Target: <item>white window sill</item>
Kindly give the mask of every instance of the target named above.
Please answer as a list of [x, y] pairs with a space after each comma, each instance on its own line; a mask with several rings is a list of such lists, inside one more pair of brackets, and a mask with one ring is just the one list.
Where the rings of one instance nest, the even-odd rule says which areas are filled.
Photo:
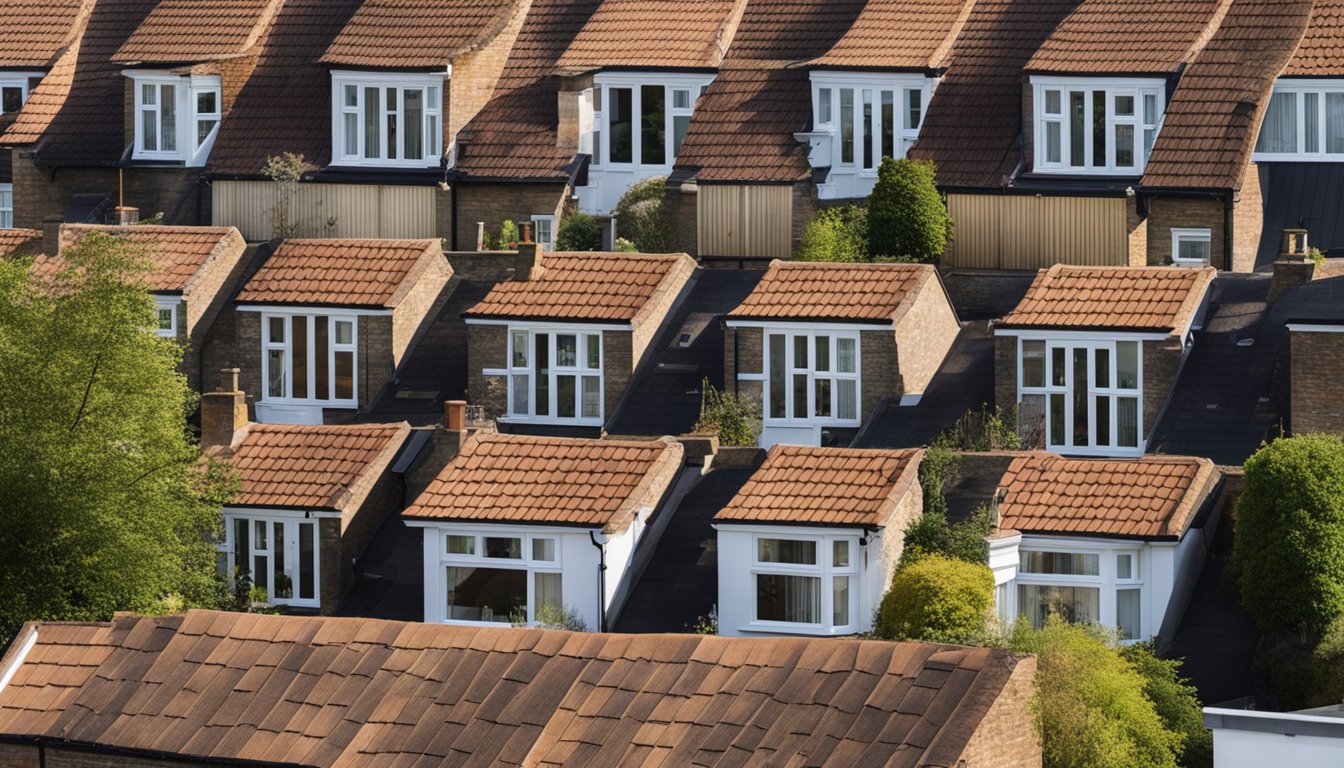
[[541, 417], [526, 417], [509, 415], [497, 418], [498, 423], [524, 425], [565, 426], [590, 427], [600, 427], [604, 424], [601, 418], [577, 418], [557, 417], [553, 418]]
[[1255, 162], [1296, 162], [1319, 163], [1344, 163], [1344, 154], [1329, 154], [1315, 153], [1309, 154], [1287, 153], [1254, 153], [1251, 158]]
[[1073, 456], [1115, 458], [1135, 458], [1144, 456], [1144, 449], [1140, 447], [1079, 447], [1063, 445], [1055, 445], [1047, 444], [1046, 450], [1066, 456]]
[[753, 622], [747, 625], [738, 627], [737, 631], [744, 633], [753, 634], [765, 633], [813, 636], [844, 636], [858, 634], [860, 630], [854, 627], [839, 628], [829, 627], [822, 625], [781, 622]]
[[1054, 168], [1037, 166], [1032, 169], [1032, 173], [1044, 176], [1072, 176], [1095, 177], [1136, 178], [1143, 176], [1144, 170], [1140, 168]]

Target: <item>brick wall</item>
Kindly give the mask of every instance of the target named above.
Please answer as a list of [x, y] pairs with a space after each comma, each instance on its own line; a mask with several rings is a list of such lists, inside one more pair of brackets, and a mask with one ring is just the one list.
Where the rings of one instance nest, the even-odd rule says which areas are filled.
[[698, 214], [698, 191], [683, 191], [679, 184], [669, 184], [666, 189], [664, 207], [664, 217], [667, 223], [670, 236], [668, 247], [670, 251], [686, 253], [692, 256], [698, 256], [698, 234], [697, 230]]
[[865, 421], [874, 413], [882, 399], [886, 398], [896, 404], [905, 390], [904, 377], [898, 361], [896, 336], [890, 329], [859, 332], [860, 362], [860, 420]]
[[738, 392], [745, 384], [755, 384], [759, 393], [759, 382], [737, 382], [737, 373], [763, 373], [763, 330], [759, 328], [739, 328], [724, 328], [724, 386], [731, 392], [736, 385]]
[[[874, 603], [861, 609], [875, 611], [887, 589], [903, 550], [904, 544], [904, 533], [911, 523], [923, 515], [923, 505], [922, 488], [917, 479], [901, 497], [882, 525], [880, 540], [881, 558], [877, 567], [881, 568], [880, 582], [883, 586], [882, 592], [874, 596]], [[918, 467], [912, 467], [909, 471], [916, 471]]]
[[895, 331], [897, 358], [902, 385], [901, 393], [923, 393], [942, 363], [960, 331], [960, 326], [941, 281], [935, 273], [919, 289], [910, 308], [897, 324]]
[[335, 612], [344, 593], [344, 587], [353, 582], [353, 566], [343, 550], [341, 536], [341, 519], [332, 517], [318, 518], [319, 574], [320, 609], [323, 614], [330, 614]]
[[507, 327], [500, 325], [485, 325], [471, 324], [467, 326], [468, 338], [468, 399], [470, 403], [484, 406], [487, 418], [499, 417], [507, 413], [507, 386], [503, 377], [485, 377], [482, 370], [503, 368], [507, 366]]
[[998, 768], [1040, 768], [1043, 761], [1042, 747], [1028, 706], [1033, 696], [1037, 660], [1033, 655], [1018, 660], [1008, 679], [979, 723], [961, 755], [961, 764], [969, 768], [980, 766], [994, 766]]
[[1017, 404], [1017, 365], [1018, 339], [1014, 336], [994, 336], [994, 366], [995, 404], [1002, 409], [1009, 409]]
[[518, 223], [527, 222], [532, 215], [561, 215], [569, 194], [567, 185], [560, 183], [459, 183], [454, 186], [453, 193], [458, 196], [458, 216], [453, 225], [457, 234], [457, 241], [449, 247], [460, 250], [473, 250], [476, 246], [477, 222], [484, 222], [487, 231], [497, 231], [506, 218]]
[[1128, 252], [1129, 256], [1128, 265], [1132, 267], [1145, 266], [1148, 262], [1148, 242], [1149, 220], [1139, 216], [1136, 197], [1130, 196], [1126, 201], [1126, 219], [1128, 235]]
[[615, 412], [629, 385], [637, 359], [633, 347], [634, 341], [632, 331], [602, 331], [602, 348], [604, 419], [611, 419]]
[[631, 322], [633, 332], [632, 351], [632, 361], [637, 365], [642, 358], [649, 345], [660, 330], [670, 311], [684, 291], [687, 284], [696, 270], [696, 263], [688, 256], [681, 256], [662, 280], [650, 298]]
[[502, 30], [489, 42], [482, 47], [455, 58], [452, 63], [452, 75], [445, 95], [449, 97], [449, 104], [445, 105], [445, 147], [449, 146], [463, 126], [473, 118], [491, 97], [530, 6], [530, 0], [518, 3], [513, 15]]
[[1170, 265], [1172, 256], [1172, 228], [1208, 228], [1211, 232], [1211, 264], [1220, 269], [1229, 268], [1225, 261], [1225, 206], [1221, 199], [1213, 197], [1153, 197], [1148, 202], [1149, 211], [1147, 241], [1147, 265]]
[[1339, 382], [1344, 380], [1344, 335], [1328, 332], [1307, 332], [1295, 331], [1290, 333], [1290, 429], [1292, 433], [1325, 432], [1344, 434], [1344, 409], [1340, 408], [1335, 391]]
[[393, 311], [391, 355], [394, 367], [399, 367], [418, 332], [434, 319], [431, 311], [445, 294], [450, 293], [459, 281], [455, 279], [447, 259], [443, 257], [436, 243], [434, 249], [436, 256], [419, 276], [410, 290]]
[[1161, 411], [1170, 397], [1182, 362], [1182, 347], [1177, 339], [1165, 341], [1143, 341], [1143, 406], [1144, 432], [1142, 438], [1145, 442], [1151, 434]]
[[1236, 272], [1252, 272], [1255, 268], [1255, 263], [1261, 237], [1264, 219], [1264, 211], [1261, 182], [1258, 166], [1253, 162], [1248, 164], [1243, 174], [1242, 184], [1237, 198], [1233, 204], [1233, 227], [1232, 262], [1229, 268]]
[[819, 209], [825, 206], [816, 198], [816, 187], [811, 181], [795, 183], [792, 198], [792, 245], [795, 252], [801, 241], [803, 231], [816, 215]]
[[200, 761], [160, 759], [121, 754], [104, 754], [47, 746], [43, 752], [33, 745], [3, 744], [0, 748], [0, 768], [184, 768], [203, 765]]
[[[15, 152], [13, 165], [14, 181], [14, 226], [22, 228], [41, 228], [43, 219], [52, 215], [63, 215], [68, 200], [75, 194], [102, 194], [115, 205], [118, 198], [117, 170], [108, 168], [58, 168], [49, 172], [36, 168], [29, 150]], [[124, 171], [124, 204], [140, 209], [141, 218], [147, 218], [161, 212], [165, 214], [164, 224], [207, 225], [210, 219], [209, 194], [202, 181], [202, 168], [135, 168]]]

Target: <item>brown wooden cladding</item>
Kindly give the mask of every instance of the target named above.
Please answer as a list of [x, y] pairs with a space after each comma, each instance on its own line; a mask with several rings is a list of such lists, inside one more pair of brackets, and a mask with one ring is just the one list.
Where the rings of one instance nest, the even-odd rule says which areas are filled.
[[[291, 204], [290, 219], [296, 223], [296, 237], [425, 239], [436, 237], [435, 187], [338, 184], [299, 184]], [[212, 184], [212, 215], [215, 226], [236, 226], [248, 241], [269, 240], [272, 236], [271, 211], [276, 204], [277, 184], [269, 181], [217, 181]]]
[[942, 261], [944, 267], [1013, 270], [1036, 270], [1059, 264], [1090, 266], [1126, 266], [1129, 262], [1126, 198], [1047, 197], [1043, 196], [948, 194], [948, 208], [954, 222], [954, 237]]
[[697, 197], [698, 253], [702, 256], [773, 258], [787, 259], [791, 256], [793, 185], [715, 185], [700, 185]]

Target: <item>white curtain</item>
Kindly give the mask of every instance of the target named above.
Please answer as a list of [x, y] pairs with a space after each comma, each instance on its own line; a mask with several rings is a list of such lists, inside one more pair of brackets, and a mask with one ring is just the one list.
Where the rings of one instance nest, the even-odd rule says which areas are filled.
[[1297, 94], [1289, 92], [1275, 92], [1271, 97], [1262, 126], [1256, 152], [1289, 153], [1297, 151], [1296, 141], [1297, 131]]

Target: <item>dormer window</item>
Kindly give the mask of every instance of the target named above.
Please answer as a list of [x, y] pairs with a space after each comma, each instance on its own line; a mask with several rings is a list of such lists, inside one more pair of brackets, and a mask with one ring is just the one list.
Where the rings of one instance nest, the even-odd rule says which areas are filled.
[[1265, 115], [1255, 149], [1255, 161], [1344, 161], [1344, 80], [1298, 80], [1284, 79], [1275, 84]]
[[918, 137], [927, 103], [936, 85], [936, 80], [916, 73], [890, 73], [814, 71], [812, 75], [813, 132], [799, 135], [809, 141], [809, 162], [815, 167], [830, 169], [825, 183], [819, 185], [818, 192], [821, 198], [863, 197], [871, 192], [878, 167], [884, 157], [903, 158]]
[[443, 121], [443, 76], [436, 74], [408, 74], [333, 72], [333, 155], [335, 165], [422, 168], [435, 168], [441, 165]]
[[222, 114], [221, 78], [217, 76], [200, 76], [182, 77], [164, 73], [149, 73], [127, 72], [134, 85], [135, 138], [132, 159], [176, 161], [195, 167], [205, 165], [216, 135]]
[[11, 114], [19, 111], [28, 98], [31, 90], [41, 78], [42, 74], [38, 72], [0, 72], [0, 115]]
[[1140, 176], [1142, 172], [1161, 123], [1165, 107], [1165, 83], [1162, 79], [1056, 78], [1032, 77], [1034, 117], [1034, 168], [1037, 172], [1059, 174]]

